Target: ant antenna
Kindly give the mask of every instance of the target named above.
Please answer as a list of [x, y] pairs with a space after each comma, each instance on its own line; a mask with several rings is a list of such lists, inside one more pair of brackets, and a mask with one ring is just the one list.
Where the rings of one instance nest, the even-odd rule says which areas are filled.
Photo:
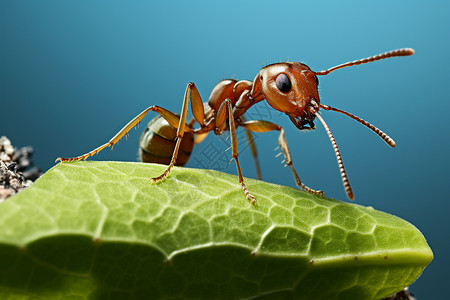
[[368, 122], [348, 112], [332, 107], [327, 105], [319, 104], [319, 107], [325, 110], [329, 110], [341, 113], [355, 120], [361, 124], [365, 126], [374, 132], [390, 146], [394, 148], [396, 146], [395, 141], [382, 131]]
[[320, 121], [324, 127], [328, 135], [334, 149], [338, 163], [340, 170], [341, 176], [345, 190], [349, 199], [352, 200], [354, 199], [354, 195], [347, 176], [342, 159], [339, 149], [333, 135], [330, 130], [328, 126], [324, 120], [320, 115], [320, 114], [316, 112], [315, 115]]
[[410, 48], [404, 48], [400, 49], [394, 50], [387, 52], [378, 55], [362, 59], [349, 62], [333, 67], [327, 70], [323, 70], [318, 72], [312, 72], [316, 75], [326, 75], [331, 72], [342, 68], [357, 65], [364, 64], [366, 63], [384, 59], [387, 58], [401, 56], [409, 56], [413, 54], [414, 54], [414, 50]]

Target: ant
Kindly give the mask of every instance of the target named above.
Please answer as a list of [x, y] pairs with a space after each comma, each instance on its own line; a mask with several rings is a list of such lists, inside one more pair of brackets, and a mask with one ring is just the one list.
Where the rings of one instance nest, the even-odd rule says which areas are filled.
[[[278, 142], [281, 147], [286, 163], [290, 168], [298, 186], [310, 193], [323, 196], [323, 191], [314, 190], [303, 184], [293, 166], [290, 152], [283, 127], [271, 122], [262, 120], [254, 120], [246, 121], [243, 115], [250, 107], [261, 101], [265, 100], [273, 109], [285, 113], [299, 130], [315, 130], [314, 119], [319, 119], [326, 131], [333, 146], [340, 170], [341, 176], [346, 193], [349, 199], [353, 201], [354, 195], [347, 176], [339, 149], [331, 131], [319, 112], [319, 109], [335, 111], [348, 116], [365, 126], [374, 132], [390, 146], [395, 148], [395, 142], [382, 131], [364, 120], [350, 113], [321, 103], [318, 91], [318, 76], [325, 75], [342, 68], [399, 56], [408, 56], [414, 54], [414, 49], [404, 48], [387, 52], [374, 56], [349, 62], [318, 72], [313, 71], [305, 64], [298, 62], [290, 62], [270, 64], [261, 69], [253, 81], [245, 80], [240, 81], [229, 79], [221, 81], [214, 87], [207, 102], [203, 103], [196, 86], [193, 82], [188, 83], [184, 95], [182, 108], [180, 116], [156, 105], [151, 106], [144, 110], [126, 125], [107, 143], [83, 155], [72, 158], [59, 157], [56, 161], [71, 161], [85, 159], [96, 154], [103, 149], [117, 143], [127, 132], [141, 121], [150, 110], [157, 113], [173, 127], [177, 129], [175, 146], [167, 169], [159, 176], [151, 179], [152, 184], [160, 182], [167, 177], [177, 160], [181, 144], [187, 134], [197, 135], [196, 139], [201, 140], [212, 130], [216, 134], [221, 134], [225, 131], [230, 131], [232, 154], [231, 158], [235, 160], [240, 184], [246, 197], [253, 204], [257, 201], [246, 187], [239, 162], [238, 148], [236, 136], [236, 127], [240, 126], [252, 132], [265, 132], [275, 130], [279, 132]], [[190, 124], [186, 124], [189, 101], [194, 119]], [[199, 124], [198, 128], [193, 128], [195, 121]]]

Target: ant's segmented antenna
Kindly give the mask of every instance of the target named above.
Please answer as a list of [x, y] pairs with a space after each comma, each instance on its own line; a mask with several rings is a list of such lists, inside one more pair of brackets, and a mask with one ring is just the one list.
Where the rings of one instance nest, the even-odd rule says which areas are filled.
[[389, 145], [389, 146], [394, 147], [396, 146], [395, 141], [382, 131], [368, 122], [350, 113], [330, 106], [322, 104], [319, 104], [320, 108], [327, 110], [335, 111], [343, 114], [355, 120], [361, 124], [365, 126], [374, 132]]
[[352, 200], [354, 199], [354, 195], [347, 176], [342, 159], [339, 149], [333, 135], [330, 130], [328, 126], [324, 120], [320, 115], [319, 113], [315, 113], [315, 116], [320, 120], [326, 131], [328, 135], [334, 149], [338, 163], [340, 170], [341, 176], [345, 190], [349, 199]]
[[413, 54], [414, 54], [414, 50], [410, 48], [404, 48], [400, 49], [394, 50], [387, 52], [378, 55], [362, 59], [349, 62], [333, 67], [327, 70], [323, 70], [318, 72], [312, 72], [316, 75], [326, 75], [331, 72], [342, 68], [357, 65], [364, 64], [366, 63], [384, 59], [387, 58], [401, 56], [409, 56]]

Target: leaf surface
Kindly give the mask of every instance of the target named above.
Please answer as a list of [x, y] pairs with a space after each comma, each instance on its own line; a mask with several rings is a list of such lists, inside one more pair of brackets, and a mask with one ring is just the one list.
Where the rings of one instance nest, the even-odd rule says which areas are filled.
[[257, 199], [257, 205], [252, 205], [246, 200], [236, 177], [216, 171], [174, 168], [167, 180], [151, 186], [148, 179], [163, 172], [165, 166], [135, 163], [89, 161], [59, 164], [45, 174], [29, 188], [0, 205], [0, 299], [153, 299], [157, 298], [190, 299], [379, 299], [400, 290], [414, 282], [434, 257], [421, 233], [411, 224], [394, 216], [367, 207], [314, 196], [297, 189], [246, 179], [247, 186]]

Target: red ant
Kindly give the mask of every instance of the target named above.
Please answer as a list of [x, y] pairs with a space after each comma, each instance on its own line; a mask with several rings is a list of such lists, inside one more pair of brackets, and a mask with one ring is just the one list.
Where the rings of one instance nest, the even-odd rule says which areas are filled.
[[[251, 106], [265, 99], [272, 108], [286, 114], [299, 130], [311, 130], [315, 129], [314, 121], [316, 117], [323, 125], [328, 135], [334, 149], [340, 169], [342, 179], [348, 198], [353, 200], [354, 196], [342, 161], [341, 155], [335, 140], [329, 128], [319, 113], [319, 109], [330, 110], [344, 114], [364, 125], [381, 137], [390, 146], [395, 148], [395, 142], [383, 132], [374, 126], [360, 118], [350, 113], [321, 103], [318, 91], [318, 75], [324, 75], [341, 68], [367, 63], [391, 57], [412, 55], [415, 50], [408, 48], [391, 51], [367, 58], [345, 63], [319, 72], [312, 71], [306, 64], [295, 62], [275, 63], [262, 68], [253, 81], [244, 80], [240, 81], [230, 79], [219, 82], [212, 90], [208, 102], [203, 103], [195, 84], [190, 82], [187, 86], [184, 96], [181, 114], [176, 114], [158, 106], [150, 106], [138, 115], [125, 126], [107, 143], [83, 155], [72, 158], [59, 158], [55, 161], [71, 161], [85, 159], [118, 142], [128, 131], [139, 123], [150, 110], [156, 112], [172, 126], [177, 129], [176, 136], [176, 141], [170, 161], [164, 173], [151, 179], [151, 183], [156, 183], [163, 180], [169, 173], [176, 162], [182, 141], [185, 134], [192, 134], [197, 135], [196, 140], [201, 141], [212, 130], [216, 135], [229, 130], [231, 138], [232, 158], [235, 160], [240, 183], [247, 199], [255, 203], [255, 197], [250, 193], [245, 184], [238, 158], [238, 147], [236, 137], [236, 127], [240, 126], [249, 131], [258, 132], [265, 132], [275, 130], [280, 131], [278, 140], [285, 158], [285, 162], [290, 168], [298, 186], [310, 193], [323, 196], [324, 192], [314, 190], [303, 184], [293, 166], [291, 157], [283, 127], [269, 121], [257, 120], [246, 121], [243, 115]], [[193, 122], [186, 124], [189, 100], [194, 118]], [[195, 121], [201, 126], [193, 128]]]

